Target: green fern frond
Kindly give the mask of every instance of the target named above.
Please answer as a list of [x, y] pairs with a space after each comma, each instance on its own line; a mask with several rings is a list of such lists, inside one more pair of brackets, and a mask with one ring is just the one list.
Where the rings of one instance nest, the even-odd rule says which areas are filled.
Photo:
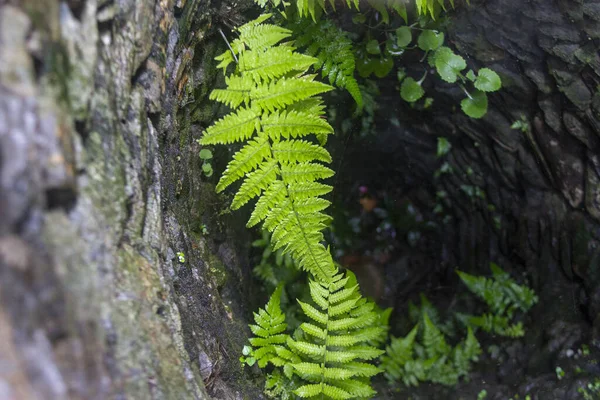
[[[256, 324], [249, 326], [255, 336], [249, 340], [253, 350], [242, 361], [248, 364], [257, 361], [260, 368], [272, 363], [280, 371], [272, 375], [265, 388], [268, 393], [290, 395], [289, 387], [294, 386], [294, 395], [302, 397], [320, 396], [331, 399], [365, 398], [375, 394], [369, 382], [370, 377], [380, 372], [378, 368], [364, 362], [381, 356], [382, 351], [368, 344], [380, 341], [387, 328], [381, 325], [384, 320], [369, 302], [360, 295], [356, 280], [339, 273], [329, 250], [324, 244], [323, 230], [332, 220], [324, 211], [331, 203], [320, 197], [330, 192], [332, 187], [318, 181], [331, 177], [334, 171], [322, 164], [331, 162], [331, 155], [321, 146], [333, 129], [322, 117], [324, 109], [319, 95], [333, 88], [315, 80], [315, 76], [306, 74], [306, 68], [316, 60], [308, 56], [297, 56], [291, 46], [275, 45], [289, 36], [289, 31], [262, 24], [268, 17], [264, 16], [239, 28], [240, 36], [230, 44], [238, 61], [235, 71], [226, 80], [227, 88], [214, 91], [210, 97], [237, 109], [208, 128], [199, 143], [206, 144], [246, 142], [229, 163], [217, 187], [220, 192], [238, 180], [242, 182], [231, 203], [231, 209], [238, 209], [252, 200], [258, 198], [247, 225], [252, 226], [262, 222], [263, 229], [271, 233], [270, 239], [272, 250], [283, 256], [288, 255], [299, 268], [307, 271], [314, 277], [309, 285], [313, 303], [297, 301], [308, 321], [300, 325], [299, 334], [294, 340], [285, 331], [287, 326], [280, 306], [281, 286], [275, 291], [265, 308], [254, 314]], [[226, 53], [219, 57], [223, 68], [232, 63]], [[321, 145], [305, 138], [313, 133]]]
[[227, 89], [214, 89], [209, 96], [210, 99], [223, 103], [232, 108], [237, 108], [241, 103], [248, 104], [250, 98], [250, 94], [254, 86], [253, 82], [238, 76], [230, 76], [225, 79], [227, 85]]
[[449, 353], [450, 348], [446, 341], [444, 336], [437, 326], [433, 324], [427, 313], [423, 315], [424, 326], [423, 324], [423, 343], [426, 353], [429, 358], [437, 358], [445, 355]]
[[320, 113], [309, 112], [292, 110], [288, 110], [280, 112], [275, 112], [264, 115], [261, 121], [261, 126], [264, 132], [267, 133], [272, 140], [279, 140], [281, 136], [286, 139], [292, 138], [303, 137], [312, 134], [329, 134], [333, 133], [333, 128], [322, 118]]
[[291, 31], [285, 28], [275, 25], [262, 23], [272, 16], [269, 14], [265, 14], [257, 19], [239, 27], [237, 30], [241, 36], [232, 44], [232, 48], [238, 49], [237, 55], [243, 51], [243, 50], [248, 49], [259, 51], [271, 48], [291, 35]]
[[276, 180], [279, 172], [279, 167], [275, 160], [268, 160], [263, 162], [252, 172], [248, 173], [246, 178], [232, 201], [231, 208], [234, 210], [238, 209], [254, 198], [258, 196]]
[[255, 105], [264, 111], [273, 112], [278, 109], [282, 109], [289, 105], [332, 90], [332, 87], [323, 83], [302, 77], [295, 77], [291, 78], [282, 78], [272, 82], [259, 85], [250, 92], [250, 97]]
[[305, 20], [294, 23], [292, 27], [296, 37], [295, 45], [300, 48], [304, 48], [307, 54], [317, 58], [313, 67], [321, 71], [321, 77], [327, 77], [330, 84], [347, 90], [355, 101], [360, 110], [363, 106], [362, 95], [354, 75], [355, 69], [355, 60], [353, 43], [348, 37], [346, 33], [329, 20], [321, 20], [316, 23]]
[[352, 312], [357, 310], [361, 297], [356, 286], [341, 274], [337, 274], [328, 285], [318, 281], [310, 281], [310, 289], [315, 305], [299, 302], [304, 312], [312, 321], [301, 324], [300, 328], [311, 341], [289, 339], [288, 345], [307, 361], [294, 365], [295, 372], [310, 383], [299, 387], [295, 394], [301, 397], [309, 397], [321, 394], [337, 399], [364, 397], [371, 396], [375, 393], [368, 383], [363, 382], [362, 379], [371, 377], [382, 371], [378, 367], [357, 360], [367, 360], [380, 355], [382, 351], [367, 345], [367, 342], [379, 336], [384, 327], [372, 325], [379, 319], [375, 312], [363, 313], [357, 316], [352, 316]]
[[453, 351], [452, 360], [457, 373], [458, 377], [467, 377], [471, 370], [471, 363], [478, 361], [478, 357], [481, 353], [481, 348], [479, 343], [475, 337], [472, 328], [468, 327], [467, 337], [464, 341], [456, 346]]
[[277, 350], [283, 346], [287, 341], [289, 336], [284, 333], [286, 329], [285, 316], [282, 312], [280, 306], [280, 301], [282, 288], [280, 285], [272, 295], [264, 309], [260, 309], [254, 316], [256, 325], [249, 325], [250, 329], [256, 337], [249, 339], [253, 349], [252, 354], [261, 368], [265, 367], [269, 362], [275, 365], [282, 365], [287, 361], [280, 357]]
[[314, 58], [303, 54], [295, 53], [291, 47], [286, 47], [281, 46], [277, 47], [272, 47], [268, 48], [263, 51], [250, 50], [245, 52], [245, 56], [241, 59], [238, 67], [240, 72], [251, 77], [255, 82], [259, 83], [266, 80], [269, 81], [283, 76], [292, 71], [306, 70], [315, 62]]
[[316, 181], [333, 176], [333, 171], [318, 162], [331, 162], [330, 154], [321, 147], [304, 140], [290, 140], [311, 135], [325, 135], [333, 132], [332, 127], [322, 118], [323, 110], [322, 101], [316, 96], [333, 88], [314, 80], [314, 76], [303, 73], [315, 60], [308, 56], [297, 55], [291, 46], [273, 46], [289, 36], [290, 31], [254, 21], [239, 28], [240, 37], [231, 44], [239, 61], [235, 72], [226, 79], [227, 88], [214, 90], [210, 97], [234, 108], [244, 105], [207, 129], [200, 144], [227, 144], [240, 141], [248, 141], [229, 164], [217, 187], [220, 192], [236, 181], [244, 179], [231, 204], [231, 209], [238, 209], [258, 196], [258, 201], [248, 224], [252, 226], [264, 220], [264, 228], [273, 233], [273, 245], [293, 257], [299, 267], [312, 273], [319, 279], [329, 281], [336, 270], [330, 254], [321, 243], [323, 239], [322, 231], [331, 218], [320, 212], [329, 204], [319, 200], [310, 200], [330, 191], [330, 187]]
[[245, 146], [234, 155], [232, 160], [228, 165], [222, 176], [216, 188], [216, 192], [221, 192], [232, 183], [244, 177], [258, 166], [265, 158], [269, 157], [269, 146], [266, 137], [263, 135], [254, 140], [250, 140], [246, 146]]
[[517, 308], [526, 313], [538, 300], [533, 290], [525, 286], [519, 285], [511, 279], [509, 275], [502, 270], [495, 264], [491, 262], [491, 267], [493, 274], [492, 278], [478, 277], [460, 271], [456, 271], [461, 279], [474, 294], [482, 299], [489, 306], [493, 313], [500, 315], [506, 314], [509, 319]]

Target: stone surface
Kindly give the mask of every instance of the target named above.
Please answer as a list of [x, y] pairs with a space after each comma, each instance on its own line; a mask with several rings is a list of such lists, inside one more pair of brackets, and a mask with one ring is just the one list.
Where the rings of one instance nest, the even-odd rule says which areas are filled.
[[[152, 2], [128, 0], [117, 2], [83, 0], [64, 2], [27, 0], [16, 5], [0, 4], [0, 337], [0, 398], [46, 398], [261, 399], [260, 383], [251, 384], [236, 360], [249, 332], [247, 327], [252, 295], [245, 249], [233, 218], [219, 216], [227, 203], [214, 194], [214, 182], [202, 176], [195, 139], [215, 115], [206, 97], [215, 80], [213, 57], [225, 46], [217, 32], [221, 8], [203, 0], [173, 1]], [[194, 132], [189, 122], [196, 109], [207, 109]], [[239, 6], [229, 17], [233, 18], [246, 7]], [[184, 92], [195, 96], [183, 103]], [[178, 253], [185, 254], [185, 262], [179, 261]], [[187, 57], [195, 51], [202, 57]]]

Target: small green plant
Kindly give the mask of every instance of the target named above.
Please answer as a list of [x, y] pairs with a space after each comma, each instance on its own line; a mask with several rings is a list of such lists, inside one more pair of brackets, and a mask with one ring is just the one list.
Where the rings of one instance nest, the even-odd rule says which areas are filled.
[[477, 400], [485, 400], [487, 397], [487, 391], [484, 389], [478, 393]]
[[178, 252], [176, 253], [178, 260], [178, 262], [182, 264], [186, 262], [185, 254], [182, 252]]
[[391, 381], [401, 381], [407, 386], [417, 386], [422, 382], [428, 381], [450, 386], [456, 385], [461, 377], [467, 377], [470, 371], [472, 363], [478, 360], [481, 349], [479, 343], [475, 337], [471, 328], [468, 328], [467, 335], [465, 339], [453, 347], [448, 344], [443, 333], [431, 320], [428, 313], [423, 311], [423, 325], [416, 325], [405, 338], [392, 338], [390, 344], [386, 349], [386, 353], [381, 359], [386, 378]]
[[521, 115], [520, 119], [515, 121], [511, 126], [511, 129], [519, 130], [523, 133], [528, 133], [530, 130], [530, 125], [527, 119], [524, 115]]
[[487, 332], [491, 332], [502, 336], [515, 337], [522, 337], [524, 333], [522, 322], [512, 323], [517, 311], [525, 313], [530, 310], [533, 305], [537, 303], [538, 299], [533, 290], [525, 286], [519, 285], [495, 263], [491, 263], [492, 278], [474, 276], [457, 270], [458, 275], [470, 291], [484, 301], [489, 308], [490, 312], [477, 316], [459, 314], [460, 319], [468, 326], [480, 328]]
[[281, 395], [285, 388], [294, 388], [286, 391], [288, 396], [294, 395], [303, 398], [312, 398], [320, 394], [320, 398], [335, 399], [367, 398], [376, 394], [370, 384], [370, 378], [381, 371], [378, 367], [364, 362], [379, 357], [383, 352], [368, 343], [379, 343], [386, 334], [386, 325], [380, 323], [381, 315], [374, 311], [374, 304], [361, 296], [354, 275], [337, 274], [328, 285], [312, 280], [309, 284], [312, 303], [298, 302], [309, 322], [303, 322], [293, 336], [286, 333], [287, 325], [280, 307], [281, 285], [274, 293], [264, 309], [260, 309], [255, 315], [256, 325], [249, 326], [256, 337], [250, 339], [251, 348], [245, 348], [241, 362], [250, 365], [257, 363], [262, 369], [270, 363], [276, 371], [267, 380], [265, 392]]
[[[498, 91], [501, 87], [501, 80], [497, 73], [488, 68], [481, 68], [478, 73], [471, 69], [463, 76], [463, 71], [468, 67], [463, 57], [455, 53], [450, 47], [443, 46], [445, 38], [443, 32], [429, 29], [422, 29], [417, 41], [418, 48], [425, 52], [423, 59], [427, 59], [430, 66], [434, 68], [440, 78], [449, 83], [457, 83], [467, 97], [461, 101], [461, 108], [465, 114], [472, 118], [481, 118], [487, 113], [488, 101], [486, 93]], [[404, 74], [399, 74], [398, 78], [401, 83], [400, 92], [402, 99], [413, 104], [425, 95], [422, 85], [428, 75], [426, 70], [422, 77], [417, 82], [413, 77], [408, 77]], [[407, 46], [412, 40], [412, 34], [405, 29], [397, 30], [398, 41]]]
[[208, 149], [202, 149], [199, 154], [199, 156], [202, 161], [202, 167], [201, 167], [203, 172], [207, 177], [211, 177], [213, 173], [213, 169], [212, 165], [210, 161], [213, 157], [213, 156], [212, 152]]
[[527, 312], [537, 301], [537, 297], [531, 289], [518, 285], [503, 271], [495, 264], [491, 263], [493, 278], [477, 277], [458, 271], [459, 275], [470, 291], [484, 300], [491, 311], [479, 318], [457, 313], [456, 318], [464, 323], [467, 331], [464, 339], [453, 347], [447, 338], [455, 336], [456, 329], [451, 320], [443, 323], [438, 311], [422, 293], [419, 307], [409, 302], [409, 314], [411, 321], [417, 325], [403, 338], [392, 338], [381, 364], [389, 381], [400, 381], [407, 386], [416, 386], [423, 382], [431, 382], [451, 386], [456, 385], [461, 378], [467, 379], [472, 365], [481, 353], [481, 348], [474, 332], [480, 328], [488, 332], [492, 332], [511, 337], [518, 337], [524, 334], [522, 323], [512, 324], [511, 322], [517, 310]]

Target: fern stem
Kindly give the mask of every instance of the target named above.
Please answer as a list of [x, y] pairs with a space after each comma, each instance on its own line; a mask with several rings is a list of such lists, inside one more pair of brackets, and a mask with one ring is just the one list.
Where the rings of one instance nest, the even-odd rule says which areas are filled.
[[223, 31], [219, 27], [219, 31], [221, 35], [228, 47], [231, 52], [234, 59], [237, 64], [238, 62], [238, 60], [236, 55], [232, 48]]

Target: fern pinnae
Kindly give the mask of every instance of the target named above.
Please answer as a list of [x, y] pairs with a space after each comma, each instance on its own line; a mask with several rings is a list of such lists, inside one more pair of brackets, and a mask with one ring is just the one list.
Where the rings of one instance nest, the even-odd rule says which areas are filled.
[[[380, 372], [379, 368], [365, 362], [380, 356], [382, 352], [369, 344], [380, 339], [384, 328], [377, 326], [379, 318], [372, 305], [360, 296], [356, 280], [339, 272], [324, 241], [323, 230], [332, 219], [324, 212], [331, 203], [322, 197], [333, 189], [321, 182], [335, 173], [324, 164], [331, 163], [331, 155], [322, 146], [333, 129], [323, 117], [324, 109], [319, 95], [333, 88], [317, 80], [305, 71], [316, 60], [308, 56], [296, 57], [292, 45], [273, 46], [289, 36], [289, 32], [281, 29], [261, 28], [261, 24], [253, 22], [239, 29], [240, 35], [231, 45], [232, 52], [219, 56], [222, 68], [227, 69], [235, 54], [238, 60], [235, 71], [226, 81], [228, 89], [213, 91], [213, 98], [233, 108], [232, 112], [207, 129], [200, 144], [246, 142], [229, 163], [216, 188], [221, 191], [236, 182], [241, 182], [230, 207], [236, 210], [258, 197], [248, 223], [249, 227], [261, 223], [264, 230], [271, 232], [270, 239], [272, 250], [291, 256], [297, 266], [313, 275], [309, 285], [313, 303], [299, 301], [299, 305], [308, 320], [300, 326], [301, 336], [294, 339], [285, 333], [286, 325], [279, 303], [282, 288], [276, 290], [266, 307], [255, 314], [255, 323], [250, 328], [256, 337], [249, 340], [253, 350], [246, 362], [258, 362], [260, 368], [270, 363], [284, 372], [272, 374], [267, 389], [273, 393], [284, 393], [293, 384], [295, 396], [337, 399], [364, 398], [375, 394], [369, 383], [370, 377]], [[301, 384], [292, 383], [296, 377], [300, 378]], [[309, 139], [314, 134], [319, 143]], [[271, 36], [262, 38], [260, 32]]]

